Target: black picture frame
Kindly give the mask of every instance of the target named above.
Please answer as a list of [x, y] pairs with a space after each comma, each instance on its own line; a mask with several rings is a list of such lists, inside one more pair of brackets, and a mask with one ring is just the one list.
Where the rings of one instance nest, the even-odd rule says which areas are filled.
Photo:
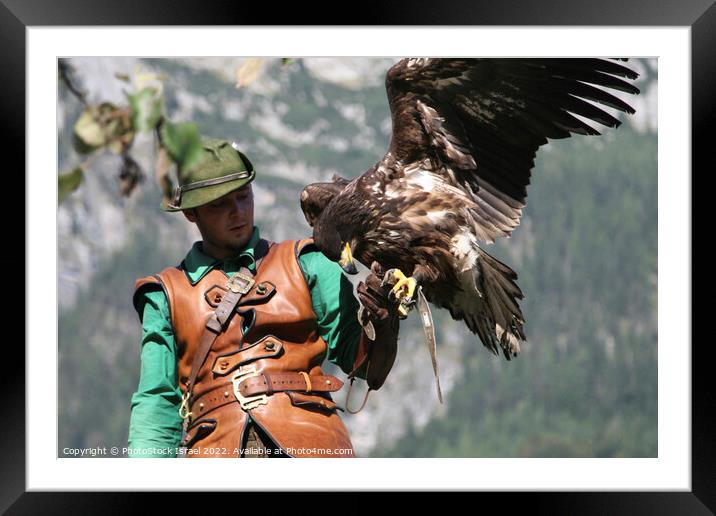
[[[606, 1], [560, 0], [547, 3], [530, 0], [455, 2], [395, 1], [382, 5], [375, 1], [357, 5], [339, 19], [335, 4], [287, 4], [279, 6], [257, 3], [211, 1], [195, 2], [180, 1], [102, 2], [83, 0], [0, 0], [0, 61], [4, 76], [0, 104], [3, 117], [6, 157], [20, 158], [5, 173], [5, 188], [24, 198], [33, 193], [25, 191], [25, 164], [25, 90], [26, 28], [31, 26], [140, 25], [298, 25], [299, 20], [308, 25], [501, 25], [680, 26], [691, 27], [692, 114], [692, 170], [713, 171], [716, 166], [709, 129], [716, 123], [716, 7], [713, 0], [685, 0], [674, 2], [636, 0]], [[716, 509], [716, 428], [714, 383], [709, 372], [708, 345], [692, 345], [692, 492], [611, 492], [515, 493], [485, 494], [501, 504], [501, 510], [527, 505], [532, 512], [553, 514], [712, 514]], [[146, 501], [126, 493], [26, 493], [25, 354], [15, 339], [6, 339], [6, 360], [0, 379], [4, 402], [1, 449], [0, 511], [10, 514], [128, 512], [133, 504], [145, 505]], [[52, 309], [42, 305], [42, 293], [25, 291], [18, 273], [7, 276], [8, 302], [18, 306], [20, 297], [26, 310]], [[23, 277], [41, 272], [26, 270], [25, 225], [13, 224], [7, 240], [17, 246], [12, 256], [4, 256], [6, 267], [16, 269], [18, 261], [23, 263]], [[14, 307], [6, 324], [8, 329], [25, 328]], [[243, 498], [239, 505], [244, 509], [260, 500]], [[292, 497], [273, 497], [272, 503], [291, 503]], [[165, 503], [172, 499], [184, 506], [186, 501], [170, 492]], [[692, 339], [687, 328], [683, 338]]]

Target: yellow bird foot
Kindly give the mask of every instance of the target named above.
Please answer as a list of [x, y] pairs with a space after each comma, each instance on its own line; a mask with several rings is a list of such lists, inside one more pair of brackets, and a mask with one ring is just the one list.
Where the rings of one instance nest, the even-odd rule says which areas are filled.
[[391, 274], [395, 281], [391, 290], [391, 294], [393, 298], [401, 301], [405, 300], [407, 301], [412, 300], [417, 285], [417, 281], [411, 277], [406, 277], [403, 272], [398, 269], [392, 269], [387, 272]]
[[414, 295], [417, 287], [417, 282], [414, 278], [405, 276], [403, 272], [398, 269], [391, 269], [386, 272], [383, 280], [383, 284], [389, 284], [393, 286], [390, 292], [389, 297], [400, 302], [398, 310], [400, 318], [406, 318], [410, 309], [415, 303]]

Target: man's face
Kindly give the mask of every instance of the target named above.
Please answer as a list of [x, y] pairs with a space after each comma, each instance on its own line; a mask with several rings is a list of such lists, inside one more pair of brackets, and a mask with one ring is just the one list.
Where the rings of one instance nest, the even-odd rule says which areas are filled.
[[184, 211], [186, 218], [197, 225], [202, 235], [204, 252], [218, 259], [224, 259], [235, 255], [246, 246], [253, 232], [254, 220], [254, 205], [252, 188], [250, 184], [229, 193], [212, 202], [194, 209]]

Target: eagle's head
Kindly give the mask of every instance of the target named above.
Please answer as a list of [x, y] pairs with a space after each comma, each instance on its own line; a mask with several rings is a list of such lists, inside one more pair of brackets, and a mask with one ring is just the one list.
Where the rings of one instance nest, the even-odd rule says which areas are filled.
[[329, 216], [325, 211], [318, 219], [313, 228], [313, 238], [316, 245], [323, 253], [330, 260], [338, 263], [347, 274], [356, 274], [358, 271], [353, 261], [352, 248], [355, 248], [356, 240], [351, 233], [350, 226], [336, 223], [336, 219]]

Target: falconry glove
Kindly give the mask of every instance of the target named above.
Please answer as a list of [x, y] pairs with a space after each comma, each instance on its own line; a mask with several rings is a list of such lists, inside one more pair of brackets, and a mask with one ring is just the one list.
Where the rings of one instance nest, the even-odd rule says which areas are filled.
[[[397, 320], [399, 316], [398, 310], [399, 304], [397, 301], [391, 299], [389, 295], [391, 284], [385, 284], [383, 280], [384, 274], [383, 269], [377, 261], [374, 261], [371, 267], [371, 273], [366, 277], [365, 282], [360, 282], [356, 289], [360, 300], [365, 309], [363, 312], [363, 318], [369, 320], [375, 325], [381, 326], [388, 325], [394, 326], [397, 334], [398, 324]], [[361, 323], [368, 322], [364, 319]]]
[[[377, 390], [382, 386], [394, 363], [397, 351], [397, 343], [399, 331], [399, 315], [398, 311], [399, 303], [390, 299], [389, 294], [391, 285], [383, 283], [384, 272], [379, 263], [374, 261], [371, 267], [371, 273], [366, 277], [365, 282], [360, 282], [356, 288], [359, 299], [364, 308], [360, 315], [372, 322], [376, 337], [372, 339], [362, 330], [352, 371], [348, 376], [352, 383], [359, 370], [365, 370], [366, 380], [369, 390], [358, 412], [363, 408], [370, 390]], [[348, 409], [348, 404], [346, 399], [346, 410], [355, 413]], [[363, 325], [368, 321], [358, 321]]]

